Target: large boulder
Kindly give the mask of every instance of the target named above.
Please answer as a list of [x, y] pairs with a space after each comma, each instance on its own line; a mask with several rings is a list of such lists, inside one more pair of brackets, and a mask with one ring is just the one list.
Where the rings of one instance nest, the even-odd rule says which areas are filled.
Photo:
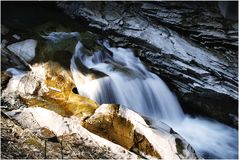
[[[80, 123], [80, 119], [74, 116], [67, 118], [56, 113], [40, 107], [27, 108], [9, 111], [6, 114], [17, 121], [24, 128], [28, 128], [37, 135], [43, 139], [47, 140], [55, 136], [58, 138], [58, 141], [66, 145], [74, 146], [77, 145], [83, 147], [88, 147], [92, 158], [99, 158], [103, 156], [105, 158], [140, 158], [135, 155], [146, 158], [178, 159], [185, 158], [195, 159], [197, 156], [192, 148], [184, 139], [174, 132], [167, 126], [162, 124], [162, 128], [159, 130], [152, 129], [145, 123], [144, 119], [134, 112], [119, 105], [102, 105], [92, 116], [85, 120], [84, 125], [88, 130], [82, 127]], [[102, 155], [100, 154], [107, 149], [106, 153]], [[111, 142], [103, 138], [111, 140]], [[98, 136], [92, 133], [98, 134]], [[98, 137], [100, 136], [105, 138]]]
[[58, 7], [62, 9], [67, 14], [85, 24], [87, 24], [90, 30], [104, 35], [113, 41], [115, 45], [133, 48], [138, 56], [144, 61], [146, 66], [153, 72], [157, 74], [167, 82], [171, 88], [177, 95], [185, 111], [193, 113], [207, 115], [232, 126], [237, 127], [237, 103], [238, 99], [237, 94], [238, 79], [237, 64], [238, 57], [237, 50], [238, 45], [237, 40], [238, 33], [237, 28], [237, 21], [226, 19], [220, 14], [217, 2], [191, 2], [189, 3], [177, 2], [78, 2], [58, 2]]
[[52, 111], [47, 110], [42, 108], [24, 108], [26, 109], [12, 111], [8, 113], [13, 119], [17, 120], [18, 123], [16, 123], [10, 119], [4, 113], [0, 114], [6, 116], [1, 116], [1, 142], [2, 149], [1, 156], [4, 158], [27, 158], [40, 159], [45, 158], [54, 159], [58, 158], [77, 159], [138, 159], [139, 157], [133, 153], [127, 150], [122, 147], [91, 133], [81, 126], [78, 119], [70, 118], [65, 118]]
[[125, 148], [138, 154], [142, 156], [152, 156], [157, 158], [168, 159], [192, 159], [197, 158], [197, 156], [192, 148], [184, 139], [174, 132], [173, 133], [172, 129], [165, 124], [161, 123], [160, 128], [156, 129], [151, 128], [140, 115], [120, 105], [112, 104], [103, 104], [98, 108], [92, 116], [85, 120], [84, 124], [82, 125], [90, 131], [115, 143], [119, 144]]
[[28, 72], [23, 72], [19, 70], [14, 69], [8, 70], [12, 74], [12, 78], [8, 82], [6, 87], [2, 93], [2, 101], [8, 102], [8, 110], [11, 110], [12, 106], [21, 106], [21, 104], [32, 106], [37, 106], [49, 109], [54, 111], [64, 116], [69, 116], [73, 115], [84, 118], [94, 113], [94, 110], [99, 106], [97, 103], [90, 99], [79, 95], [73, 92], [75, 87], [74, 83], [70, 74], [66, 69], [57, 63], [53, 62], [49, 62], [39, 65], [33, 65], [31, 68], [32, 70]]

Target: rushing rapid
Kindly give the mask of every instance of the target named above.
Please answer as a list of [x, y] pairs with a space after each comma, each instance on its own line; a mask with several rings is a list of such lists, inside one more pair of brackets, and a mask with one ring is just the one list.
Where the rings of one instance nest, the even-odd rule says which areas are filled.
[[[76, 45], [74, 54], [71, 60], [71, 69], [76, 86], [79, 94], [84, 95], [100, 103], [116, 103], [124, 105], [146, 116], [151, 117], [156, 125], [158, 120], [162, 121], [169, 125], [189, 142], [194, 148], [199, 155], [205, 158], [237, 158], [237, 130], [212, 120], [209, 120], [198, 117], [194, 118], [184, 114], [178, 102], [176, 97], [159, 77], [147, 70], [141, 62], [130, 49], [116, 48], [110, 47], [108, 43], [104, 42], [102, 45], [104, 49], [91, 54], [86, 54], [83, 46], [80, 41]], [[89, 70], [89, 72], [84, 73], [85, 70]]]

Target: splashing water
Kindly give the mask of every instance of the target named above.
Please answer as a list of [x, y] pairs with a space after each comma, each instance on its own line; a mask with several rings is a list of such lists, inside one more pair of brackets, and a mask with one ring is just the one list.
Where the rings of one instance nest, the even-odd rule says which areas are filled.
[[[159, 120], [164, 122], [170, 126], [189, 142], [194, 148], [199, 155], [205, 158], [237, 158], [237, 130], [217, 122], [197, 117], [193, 118], [184, 114], [176, 98], [161, 79], [154, 74], [148, 71], [137, 57], [135, 57], [132, 51], [128, 49], [118, 48], [112, 48], [106, 43], [103, 44], [105, 50], [96, 52], [91, 55], [84, 53], [83, 45], [79, 41], [75, 48], [75, 52], [71, 60], [71, 69], [75, 83], [79, 93], [93, 99], [99, 103], [117, 103], [127, 106], [143, 115], [152, 117], [155, 124]], [[96, 76], [82, 73], [81, 70], [82, 66], [90, 70], [92, 74], [96, 74]], [[105, 74], [99, 78], [95, 78], [100, 72]]]

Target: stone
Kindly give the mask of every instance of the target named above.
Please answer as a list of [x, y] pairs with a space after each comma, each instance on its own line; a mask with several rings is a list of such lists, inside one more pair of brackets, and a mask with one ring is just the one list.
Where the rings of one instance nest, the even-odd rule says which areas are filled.
[[4, 47], [2, 48], [1, 49], [1, 70], [4, 71], [5, 71], [10, 68], [14, 68], [24, 70], [26, 71], [27, 69], [29, 72], [30, 68], [30, 67], [28, 63], [20, 57], [7, 49]]
[[[170, 127], [167, 126], [167, 132], [165, 128], [166, 124], [162, 125], [164, 127], [157, 130], [153, 129], [148, 126], [145, 121], [141, 116], [134, 112], [120, 105], [112, 104], [103, 104], [98, 108], [92, 116], [85, 120], [84, 124], [82, 125], [90, 131], [124, 147], [125, 148], [134, 152], [144, 157], [150, 156], [158, 158], [167, 159], [176, 159], [187, 158], [193, 159], [198, 157], [195, 152], [192, 148], [183, 138], [176, 134], [174, 135], [170, 133]], [[177, 143], [177, 139], [179, 139], [181, 143]]]
[[48, 40], [53, 43], [57, 43], [63, 40], [69, 39], [75, 37], [79, 37], [79, 33], [77, 32], [69, 32], [71, 33], [63, 32], [51, 32], [49, 35], [43, 36], [42, 37]]
[[[70, 158], [94, 158], [113, 159], [111, 158], [118, 159], [138, 159], [139, 157], [135, 154], [129, 151], [118, 145], [113, 143], [90, 132], [81, 126], [79, 122], [79, 118], [73, 116], [69, 118], [63, 117], [52, 111], [38, 107], [33, 108], [25, 108], [20, 110], [16, 110], [8, 112], [6, 114], [17, 121], [23, 128], [29, 128], [31, 132], [41, 132], [43, 128], [47, 128], [48, 132], [52, 132], [50, 135], [54, 133], [63, 145], [63, 149], [64, 153], [69, 152], [70, 147], [70, 154], [66, 154]], [[47, 155], [48, 155], [52, 158], [61, 157], [60, 152], [60, 145], [49, 143], [47, 143], [48, 147]]]
[[32, 65], [32, 71], [28, 72], [20, 72], [15, 75], [10, 79], [6, 88], [3, 92], [2, 96], [3, 100], [10, 102], [13, 100], [12, 105], [15, 105], [16, 99], [19, 99], [19, 94], [24, 104], [31, 106], [36, 106], [43, 107], [48, 109], [53, 110], [60, 114], [64, 116], [69, 116], [73, 115], [78, 116], [83, 118], [93, 114], [94, 110], [98, 107], [98, 104], [92, 100], [74, 93], [72, 90], [75, 86], [70, 74], [70, 72], [66, 70], [61, 66], [57, 63], [53, 62], [49, 62], [42, 65]]
[[[45, 130], [44, 138], [55, 135], [59, 141], [63, 144], [63, 148], [65, 148], [64, 144], [68, 144], [73, 150], [77, 150], [76, 154], [83, 154], [78, 152], [83, 148], [87, 148], [87, 152], [93, 156], [90, 158], [102, 157], [100, 156], [115, 158], [140, 158], [135, 154], [145, 158], [151, 158], [155, 157], [160, 158], [171, 158], [175, 159], [188, 158], [192, 159], [197, 158], [197, 156], [189, 144], [181, 137], [174, 132], [171, 132], [171, 129], [162, 124], [162, 129], [156, 130], [149, 127], [145, 122], [143, 118], [136, 113], [119, 105], [108, 105], [104, 104], [89, 118], [85, 120], [84, 125], [88, 130], [82, 127], [80, 123], [80, 119], [74, 116], [69, 117], [64, 117], [52, 111], [40, 107], [26, 108], [6, 112], [7, 115], [18, 122], [23, 128], [29, 128], [31, 132], [40, 133]], [[55, 151], [55, 149], [50, 148], [50, 151]], [[109, 141], [104, 138], [110, 139], [112, 142]], [[102, 151], [106, 153], [101, 155]], [[111, 119], [111, 126], [107, 126], [110, 124]], [[104, 137], [102, 138], [96, 135]]]
[[18, 35], [16, 34], [15, 33], [12, 37], [16, 39], [16, 40], [20, 40], [22, 38]]
[[5, 89], [6, 88], [9, 81], [11, 77], [12, 76], [7, 73], [3, 71], [1, 73], [1, 90]]
[[17, 96], [19, 95], [23, 97], [27, 97], [32, 95], [36, 93], [41, 94], [48, 91], [48, 90], [44, 83], [45, 75], [45, 71], [43, 67], [39, 66], [35, 67], [31, 67], [32, 70], [30, 72], [26, 72], [19, 70], [16, 69], [8, 70], [13, 75], [11, 79], [10, 79], [6, 89], [3, 91], [2, 98], [7, 97], [10, 95]]
[[[44, 158], [44, 142], [33, 134], [29, 129], [24, 129], [20, 126], [10, 119], [2, 112], [1, 115], [1, 157], [6, 159], [11, 158], [20, 158], [24, 159], [31, 158], [33, 159], [38, 158]], [[11, 128], [11, 132], [9, 134], [9, 132]]]
[[19, 42], [11, 44], [7, 46], [8, 49], [13, 52], [20, 57], [26, 61], [29, 62], [35, 57], [35, 49], [37, 45], [37, 41], [32, 39], [29, 39]]

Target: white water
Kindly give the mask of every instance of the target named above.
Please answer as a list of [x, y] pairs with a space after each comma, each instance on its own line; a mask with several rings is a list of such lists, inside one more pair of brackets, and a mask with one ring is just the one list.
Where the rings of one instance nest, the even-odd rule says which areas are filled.
[[[163, 81], [155, 75], [147, 71], [138, 58], [137, 59], [130, 50], [126, 50], [121, 48], [116, 49], [114, 48], [107, 48], [113, 53], [113, 57], [106, 53], [100, 52], [96, 53], [92, 56], [85, 56], [81, 51], [82, 44], [79, 42], [76, 46], [75, 54], [72, 59], [72, 70], [74, 81], [76, 82], [77, 88], [79, 93], [87, 96], [90, 98], [95, 100], [99, 103], [117, 103], [132, 107], [135, 110], [146, 115], [167, 119], [173, 119], [177, 122], [183, 118], [183, 113], [175, 97], [169, 90]], [[85, 84], [79, 83], [79, 78], [84, 77], [82, 74], [77, 71], [76, 66], [75, 59], [79, 60], [86, 66], [93, 69], [103, 72], [109, 76], [89, 81], [85, 76]]]
[[[194, 148], [198, 154], [205, 158], [237, 158], [237, 130], [233, 129], [229, 127], [214, 121], [201, 118], [192, 118], [184, 114], [176, 98], [161, 79], [154, 74], [148, 71], [143, 65], [138, 58], [136, 58], [131, 50], [120, 48], [111, 48], [105, 42], [104, 45], [109, 51], [97, 52], [90, 56], [84, 53], [82, 49], [82, 43], [78, 42], [75, 49], [75, 52], [71, 60], [71, 69], [75, 83], [79, 93], [93, 99], [99, 103], [117, 103], [122, 104], [146, 116], [150, 116], [156, 124], [158, 119], [166, 123], [170, 126], [188, 141]], [[80, 63], [81, 63], [88, 68], [100, 71], [108, 75], [102, 78], [93, 80], [88, 76], [83, 74], [77, 69]]]

